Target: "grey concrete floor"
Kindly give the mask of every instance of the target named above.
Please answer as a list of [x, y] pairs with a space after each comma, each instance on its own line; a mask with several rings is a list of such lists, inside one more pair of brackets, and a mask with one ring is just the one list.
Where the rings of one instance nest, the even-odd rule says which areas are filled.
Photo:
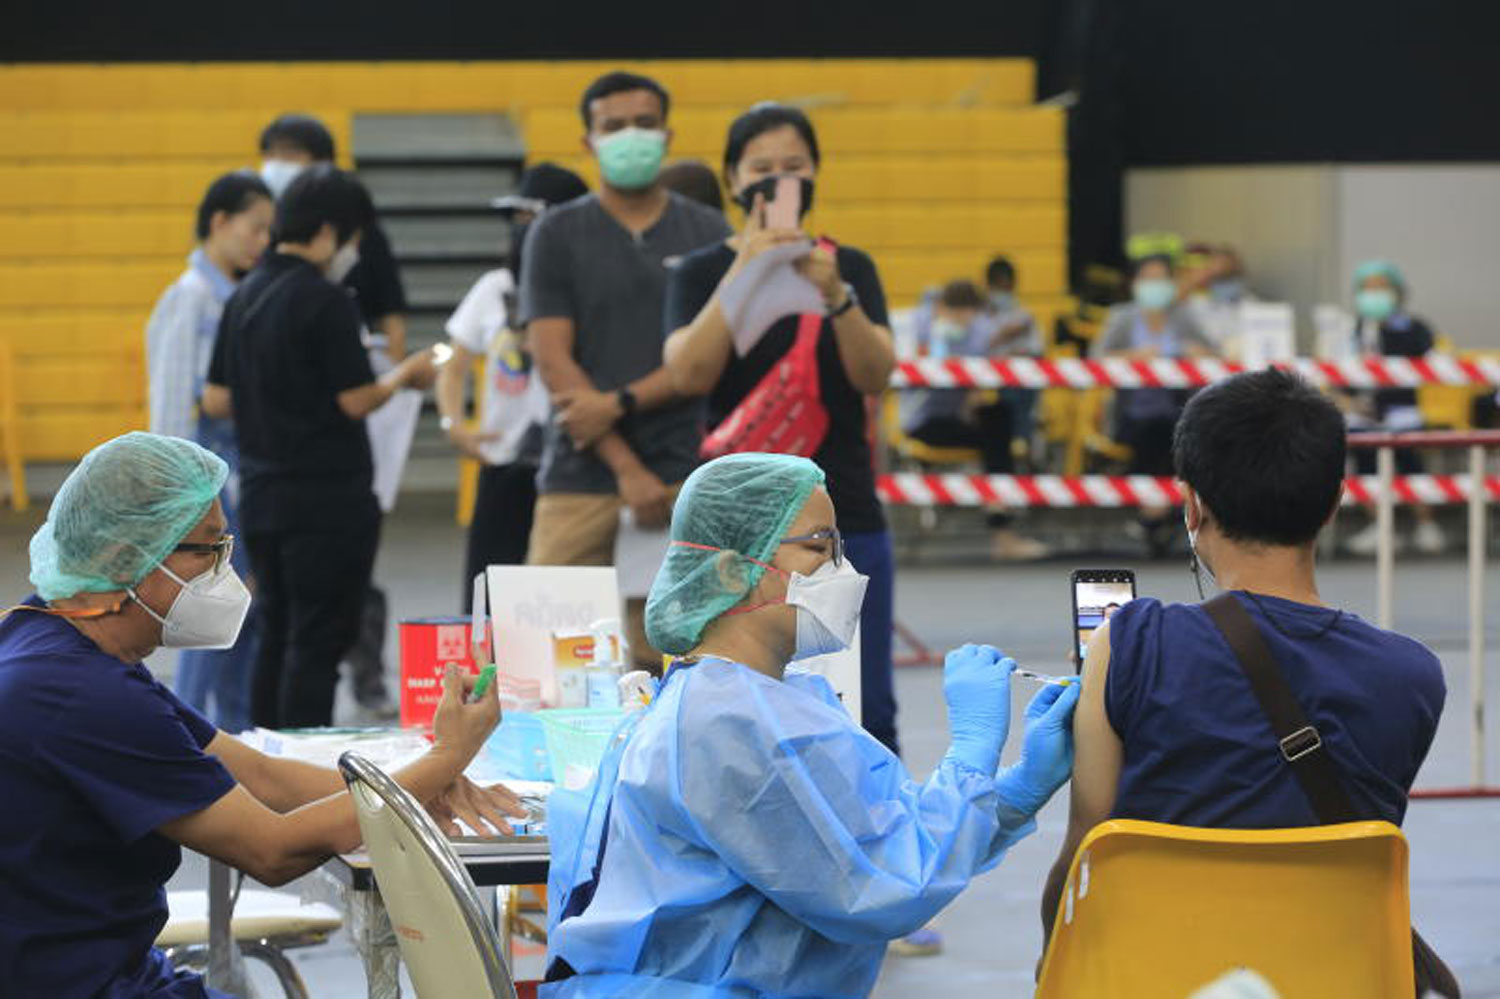
[[[1183, 562], [1140, 563], [1122, 538], [1116, 553], [1022, 567], [927, 565], [903, 568], [898, 575], [897, 616], [936, 650], [975, 640], [996, 643], [1026, 664], [1044, 670], [1062, 670], [1067, 638], [1066, 574], [1076, 564], [1135, 565], [1142, 593], [1181, 601], [1195, 596]], [[1040, 814], [1037, 833], [1014, 848], [997, 870], [978, 879], [938, 920], [947, 948], [939, 958], [887, 960], [875, 996], [885, 999], [922, 992], [958, 999], [1025, 996], [1041, 939], [1036, 906], [1041, 884], [1058, 848], [1066, 818], [1065, 792]], [[1455, 967], [1469, 997], [1500, 999], [1500, 800], [1414, 801], [1404, 826], [1411, 848], [1413, 919], [1437, 950]], [[1465, 784], [1469, 771], [1464, 565], [1456, 558], [1399, 562], [1396, 627], [1426, 642], [1444, 661], [1450, 696], [1435, 745], [1418, 781], [1419, 788]], [[393, 617], [453, 612], [459, 606], [462, 533], [452, 525], [450, 498], [417, 496], [388, 521], [376, 575], [389, 592]], [[913, 774], [925, 775], [947, 746], [940, 670], [907, 667], [896, 674], [904, 755]], [[359, 963], [345, 938], [296, 955], [315, 999], [357, 999], [366, 993]], [[1336, 561], [1323, 568], [1324, 597], [1373, 619], [1374, 573], [1370, 562]], [[37, 517], [0, 516], [0, 599], [7, 605], [25, 594], [25, 545]], [[1488, 704], [1500, 706], [1500, 614], [1489, 615]], [[207, 879], [201, 858], [189, 856], [170, 887], [203, 888]], [[1500, 732], [1492, 731], [1486, 751], [1491, 783], [1500, 783]], [[1500, 607], [1500, 565], [1489, 570], [1487, 608]], [[342, 689], [338, 721], [362, 720]], [[169, 674], [171, 657], [157, 655], [151, 667]], [[394, 621], [388, 660], [395, 662]]]

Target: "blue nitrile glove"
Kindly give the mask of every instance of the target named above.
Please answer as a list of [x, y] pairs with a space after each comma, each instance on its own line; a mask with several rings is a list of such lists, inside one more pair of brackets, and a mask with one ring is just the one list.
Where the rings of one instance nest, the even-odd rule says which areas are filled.
[[1072, 771], [1074, 751], [1072, 728], [1072, 717], [1082, 687], [1076, 681], [1066, 686], [1047, 684], [1035, 695], [1027, 707], [1021, 759], [998, 775], [997, 788], [1002, 799], [1023, 814], [1034, 815], [1069, 778]]
[[946, 655], [944, 669], [944, 694], [948, 709], [951, 734], [949, 756], [987, 775], [995, 773], [1008, 731], [1010, 711], [1010, 674], [1017, 664], [992, 646], [967, 644]]

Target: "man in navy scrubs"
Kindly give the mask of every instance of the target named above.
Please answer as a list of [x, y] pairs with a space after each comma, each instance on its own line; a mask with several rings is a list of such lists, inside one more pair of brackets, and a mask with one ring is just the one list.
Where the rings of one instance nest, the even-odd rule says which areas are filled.
[[[361, 842], [357, 818], [335, 770], [265, 756], [217, 729], [153, 678], [141, 660], [158, 647], [221, 648], [234, 643], [251, 598], [229, 562], [233, 544], [218, 499], [228, 468], [216, 455], [187, 440], [133, 432], [95, 448], [66, 480], [30, 546], [31, 579], [38, 593], [0, 619], [0, 995], [52, 999], [201, 999], [212, 995], [198, 976], [174, 970], [153, 943], [167, 916], [164, 888], [187, 845], [270, 884], [282, 884]], [[502, 811], [519, 814], [517, 801], [502, 789], [479, 790], [460, 775], [500, 716], [495, 693], [464, 704], [468, 683], [455, 672], [446, 677], [430, 752], [393, 776], [450, 826], [455, 815], [476, 831], [507, 830]]]

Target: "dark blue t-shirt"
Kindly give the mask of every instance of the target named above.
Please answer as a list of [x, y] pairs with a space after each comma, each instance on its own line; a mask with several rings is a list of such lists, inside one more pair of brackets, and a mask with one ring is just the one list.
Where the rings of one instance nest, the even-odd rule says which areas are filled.
[[157, 682], [141, 663], [127, 664], [106, 654], [63, 619], [19, 609], [0, 622], [0, 996], [57, 999], [193, 999], [207, 995], [196, 975], [176, 974], [151, 945], [167, 917], [164, 885], [180, 863], [181, 847], [154, 831], [166, 822], [209, 806], [235, 787], [233, 778], [217, 759], [202, 752], [217, 732], [210, 723]]
[[[1226, 641], [1201, 607], [1140, 598], [1121, 609], [1110, 620], [1111, 653], [1105, 693], [1107, 717], [1123, 744], [1123, 759], [1113, 816], [1202, 827], [1271, 828], [1317, 825], [1318, 819], [1280, 752], [1271, 726]], [[1374, 627], [1351, 613], [1237, 592], [1342, 776], [1343, 784], [1359, 815], [1401, 824], [1408, 793], [1433, 738], [1446, 693], [1440, 663], [1432, 652], [1415, 640]]]

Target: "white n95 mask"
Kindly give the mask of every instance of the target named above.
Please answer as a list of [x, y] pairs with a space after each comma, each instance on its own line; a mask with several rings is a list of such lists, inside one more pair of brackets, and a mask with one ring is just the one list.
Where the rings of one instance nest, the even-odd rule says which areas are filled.
[[796, 608], [797, 629], [794, 661], [839, 651], [849, 646], [858, 628], [864, 595], [869, 581], [867, 576], [859, 574], [846, 558], [839, 567], [835, 567], [832, 561], [826, 562], [810, 575], [790, 573], [785, 603]]
[[357, 245], [351, 240], [336, 251], [329, 264], [327, 274], [329, 280], [335, 284], [340, 284], [359, 262], [360, 258]]
[[162, 625], [162, 646], [172, 648], [227, 649], [235, 644], [251, 603], [251, 594], [232, 567], [226, 565], [218, 572], [210, 570], [189, 581], [184, 581], [164, 565], [158, 565], [159, 569], [182, 586], [164, 618], [141, 601], [132, 588], [127, 591], [131, 598]]
[[260, 176], [272, 193], [273, 198], [279, 199], [292, 182], [304, 169], [303, 165], [292, 161], [275, 159], [268, 159], [263, 161], [260, 172]]

